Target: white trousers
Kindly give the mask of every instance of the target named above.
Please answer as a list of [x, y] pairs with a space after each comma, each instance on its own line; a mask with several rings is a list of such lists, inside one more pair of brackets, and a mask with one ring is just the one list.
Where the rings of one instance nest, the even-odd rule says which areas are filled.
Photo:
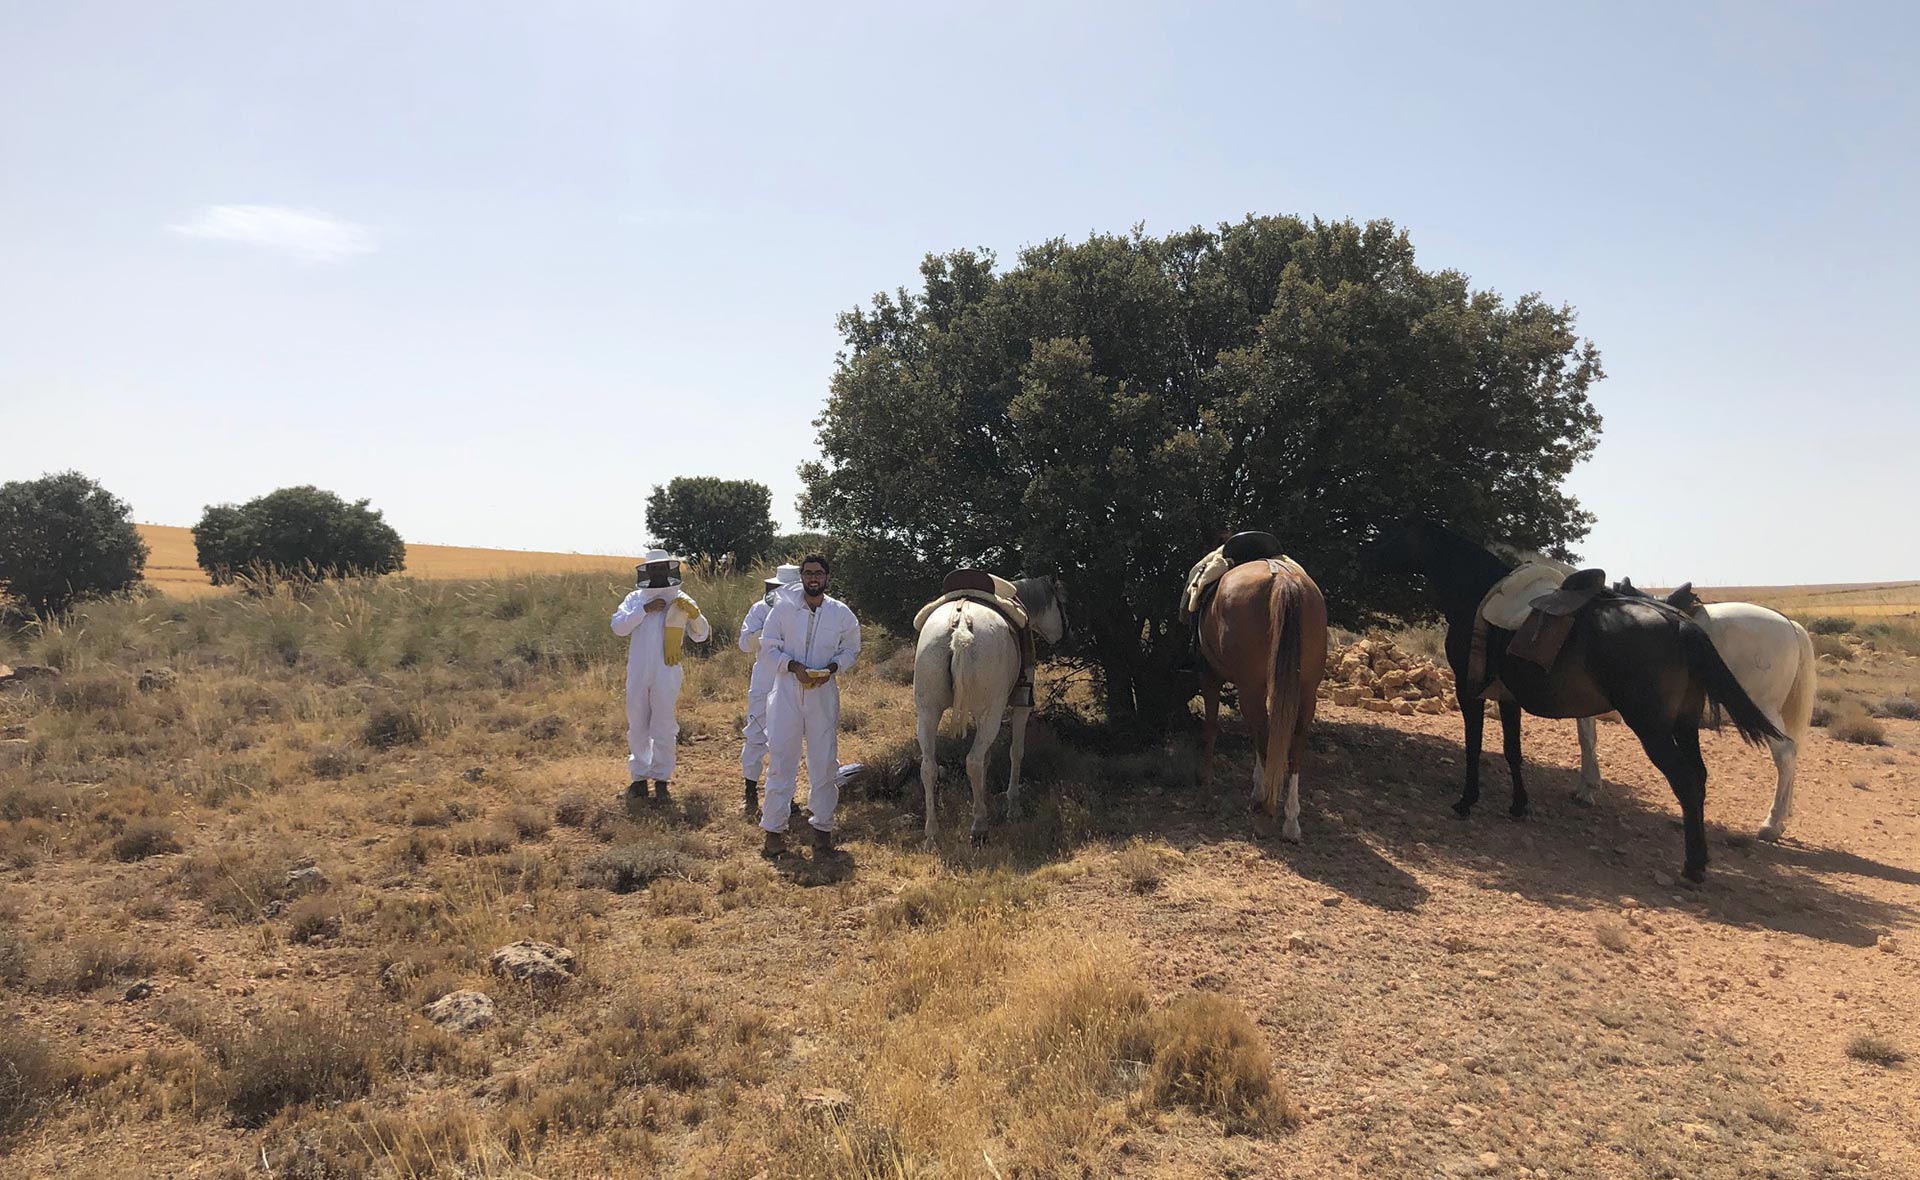
[[769, 752], [768, 772], [764, 788], [761, 828], [770, 832], [784, 831], [789, 821], [804, 745], [812, 827], [832, 832], [838, 799], [837, 733], [839, 718], [839, 695], [837, 679], [815, 688], [805, 688], [789, 673], [782, 673], [769, 702], [766, 723]]
[[675, 768], [678, 729], [676, 707], [684, 673], [682, 667], [661, 665], [642, 674], [631, 670], [627, 683], [627, 699], [630, 781], [669, 780]]
[[743, 740], [741, 761], [744, 778], [757, 783], [762, 781], [763, 765], [768, 757], [767, 719], [770, 691], [766, 688], [750, 687], [745, 724], [741, 732]]

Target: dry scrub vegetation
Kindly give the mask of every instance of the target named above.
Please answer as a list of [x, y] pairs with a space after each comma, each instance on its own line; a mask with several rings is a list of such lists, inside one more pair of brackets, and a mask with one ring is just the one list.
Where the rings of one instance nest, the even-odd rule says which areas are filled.
[[[623, 644], [606, 632], [619, 581], [588, 572], [481, 582], [386, 581], [102, 604], [9, 637], [0, 661], [61, 670], [0, 695], [0, 1174], [328, 1177], [929, 1177], [1597, 1175], [1912, 1175], [1914, 1118], [1898, 1114], [1911, 1003], [1913, 946], [1915, 720], [1876, 706], [1889, 746], [1870, 751], [1825, 741], [1804, 756], [1799, 830], [1853, 853], [1716, 842], [1715, 886], [1684, 896], [1653, 884], [1672, 851], [1671, 803], [1617, 726], [1602, 727], [1608, 786], [1595, 812], [1544, 803], [1533, 825], [1444, 818], [1459, 755], [1456, 717], [1385, 718], [1327, 704], [1304, 781], [1306, 847], [1260, 842], [1245, 819], [1250, 750], [1230, 731], [1215, 791], [1197, 791], [1192, 740], [1128, 744], [1075, 711], [1085, 684], [1061, 691], [1028, 740], [1029, 807], [971, 850], [957, 740], [943, 743], [943, 846], [922, 849], [907, 649], [877, 632], [847, 683], [843, 759], [870, 767], [843, 812], [848, 860], [766, 865], [738, 808], [737, 734], [749, 662], [729, 642], [756, 582], [695, 586], [722, 639], [688, 667], [676, 801], [664, 807], [624, 800]], [[1714, 819], [1742, 829], [1771, 789], [1759, 758], [1711, 736]], [[489, 957], [522, 939], [571, 949], [574, 978], [548, 987], [502, 979]], [[1840, 634], [1864, 680], [1826, 705], [1904, 698], [1899, 669]], [[1572, 783], [1565, 740], [1528, 729], [1542, 800]], [[432, 1023], [423, 1010], [462, 992], [486, 992], [494, 1007], [465, 1032]]]

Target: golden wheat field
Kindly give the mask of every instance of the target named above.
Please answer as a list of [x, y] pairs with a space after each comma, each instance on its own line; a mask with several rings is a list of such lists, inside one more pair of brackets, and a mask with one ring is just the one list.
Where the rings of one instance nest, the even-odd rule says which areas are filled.
[[[758, 831], [741, 814], [737, 736], [749, 658], [727, 643], [758, 586], [750, 577], [691, 585], [723, 639], [688, 662], [672, 803], [624, 798], [623, 648], [606, 627], [631, 571], [615, 557], [607, 570], [458, 580], [416, 576], [86, 605], [61, 623], [0, 636], [0, 662], [58, 669], [0, 693], [0, 1177], [466, 1177], [969, 1178], [1436, 1177], [1920, 1177], [1920, 1035], [1920, 635], [1878, 623], [1822, 637], [1822, 720], [1801, 754], [1798, 806], [1782, 843], [1751, 838], [1774, 793], [1768, 756], [1706, 731], [1712, 868], [1704, 888], [1678, 885], [1677, 807], [1625, 728], [1602, 724], [1600, 802], [1577, 808], [1573, 726], [1527, 719], [1532, 819], [1505, 819], [1502, 759], [1487, 757], [1487, 804], [1464, 823], [1449, 812], [1462, 767], [1458, 716], [1383, 714], [1322, 702], [1303, 778], [1303, 844], [1263, 836], [1247, 811], [1253, 751], [1230, 721], [1214, 786], [1201, 788], [1192, 730], [1141, 743], [1105, 729], [1066, 666], [1046, 666], [1027, 750], [1028, 802], [973, 848], [958, 738], [941, 743], [937, 844], [924, 845], [911, 698], [911, 644], [873, 628], [845, 684], [840, 757], [867, 764], [842, 811], [843, 859], [761, 860]], [[525, 939], [571, 951], [572, 966], [543, 984], [503, 975], [494, 952]]]
[[[440, 580], [497, 578], [523, 574], [587, 572], [631, 573], [636, 557], [488, 549], [408, 544], [405, 572], [411, 577]], [[218, 592], [197, 563], [191, 528], [144, 524], [137, 528], [151, 549], [144, 578], [156, 589], [175, 596], [187, 597]]]

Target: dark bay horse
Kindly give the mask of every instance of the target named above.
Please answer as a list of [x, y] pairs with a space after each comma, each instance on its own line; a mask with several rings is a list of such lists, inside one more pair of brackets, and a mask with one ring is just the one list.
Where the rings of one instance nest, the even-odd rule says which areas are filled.
[[1285, 789], [1283, 838], [1299, 842], [1299, 771], [1327, 657], [1327, 609], [1319, 587], [1298, 565], [1283, 558], [1259, 559], [1236, 564], [1221, 577], [1210, 606], [1201, 617], [1199, 631], [1205, 716], [1204, 781], [1210, 782], [1223, 683], [1232, 683], [1255, 746], [1255, 794], [1268, 821], [1279, 818], [1283, 782]]
[[[1716, 650], [1707, 632], [1669, 604], [1641, 597], [1603, 594], [1577, 616], [1572, 631], [1550, 670], [1516, 659], [1501, 660], [1512, 632], [1490, 628], [1486, 641], [1488, 674], [1499, 678], [1514, 699], [1499, 704], [1513, 791], [1509, 814], [1520, 819], [1527, 811], [1520, 740], [1520, 711], [1551, 718], [1585, 718], [1616, 710], [1669, 783], [1682, 809], [1685, 831], [1685, 878], [1702, 881], [1708, 860], [1704, 823], [1706, 768], [1699, 750], [1698, 729], [1705, 702], [1721, 705], [1744, 741], [1757, 745], [1783, 735], [1749, 697]], [[1454, 671], [1465, 730], [1466, 782], [1454, 812], [1465, 818], [1479, 799], [1479, 766], [1485, 715], [1467, 670], [1477, 612], [1488, 591], [1514, 567], [1474, 541], [1428, 520], [1393, 528], [1361, 551], [1361, 565], [1374, 571], [1424, 575], [1428, 597], [1447, 619], [1446, 654]]]

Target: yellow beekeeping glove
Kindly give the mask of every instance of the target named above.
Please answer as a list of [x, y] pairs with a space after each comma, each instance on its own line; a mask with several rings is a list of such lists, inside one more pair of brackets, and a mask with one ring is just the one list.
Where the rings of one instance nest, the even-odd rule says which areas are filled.
[[678, 605], [688, 618], [698, 618], [702, 612], [695, 601], [689, 597], [682, 595], [678, 601]]

